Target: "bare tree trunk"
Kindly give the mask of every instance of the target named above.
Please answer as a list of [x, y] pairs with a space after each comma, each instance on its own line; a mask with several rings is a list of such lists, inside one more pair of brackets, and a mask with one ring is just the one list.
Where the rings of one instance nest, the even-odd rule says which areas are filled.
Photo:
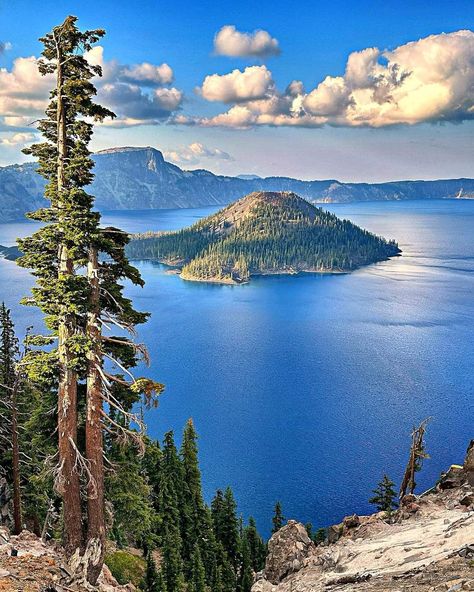
[[99, 323], [100, 308], [99, 291], [99, 269], [97, 248], [91, 246], [89, 253], [88, 276], [90, 291], [89, 311], [87, 325], [87, 334], [92, 344], [88, 357], [86, 433], [86, 456], [89, 463], [90, 477], [88, 485], [87, 509], [88, 521], [86, 549], [87, 571], [87, 579], [90, 584], [95, 584], [102, 569], [104, 559], [106, 530], [105, 529], [103, 445], [102, 418], [102, 386], [100, 372], [102, 361], [101, 334]]
[[[59, 489], [63, 499], [64, 545], [68, 557], [74, 555], [82, 546], [82, 528], [80, 486], [80, 480], [76, 460], [77, 425], [78, 421], [77, 410], [77, 373], [71, 368], [72, 356], [69, 344], [75, 333], [75, 319], [73, 314], [68, 313], [60, 319], [58, 331], [58, 349], [60, 372], [58, 395], [58, 440], [60, 471]], [[63, 57], [60, 47], [57, 45], [57, 137], [58, 159], [57, 184], [58, 194], [58, 208], [62, 207], [62, 193], [65, 188], [65, 161], [67, 157], [67, 140], [65, 114], [65, 107], [62, 94], [63, 90]], [[60, 244], [58, 253], [59, 265], [58, 275], [60, 279], [74, 274], [73, 263], [68, 253], [67, 244]], [[63, 217], [60, 210], [59, 221]]]
[[13, 534], [18, 535], [22, 530], [21, 507], [20, 475], [19, 454], [18, 419], [18, 390], [20, 386], [20, 381], [18, 371], [15, 376], [11, 399], [12, 409], [12, 465], [13, 487]]
[[399, 498], [401, 499], [407, 494], [407, 488], [412, 495], [416, 487], [415, 474], [421, 468], [420, 464], [424, 459], [429, 457], [425, 450], [424, 443], [424, 437], [427, 425], [431, 418], [426, 418], [419, 426], [414, 428], [412, 432], [412, 440], [409, 458], [401, 485], [400, 489]]

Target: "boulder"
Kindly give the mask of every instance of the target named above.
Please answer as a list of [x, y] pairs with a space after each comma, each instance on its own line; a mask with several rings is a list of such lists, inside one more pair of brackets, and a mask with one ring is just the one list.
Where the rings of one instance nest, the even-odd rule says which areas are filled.
[[339, 540], [343, 534], [344, 528], [344, 526], [342, 522], [341, 524], [339, 524], [333, 525], [328, 528], [328, 542], [329, 544], [333, 544]]
[[315, 545], [308, 536], [306, 529], [302, 524], [290, 519], [288, 523], [272, 536], [268, 544], [268, 552], [264, 572], [264, 578], [273, 584], [277, 584], [290, 574], [300, 570], [308, 557], [314, 554], [315, 550]]
[[463, 466], [463, 469], [466, 476], [467, 480], [470, 485], [474, 485], [474, 440], [471, 440], [470, 444], [469, 444]]

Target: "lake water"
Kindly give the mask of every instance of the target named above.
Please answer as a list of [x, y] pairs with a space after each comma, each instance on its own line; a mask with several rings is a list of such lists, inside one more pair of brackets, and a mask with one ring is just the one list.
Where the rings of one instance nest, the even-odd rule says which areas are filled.
[[[384, 471], [399, 483], [407, 457], [412, 425], [432, 415], [426, 441], [431, 456], [419, 477], [419, 491], [431, 485], [444, 468], [462, 462], [469, 439], [474, 436], [474, 200], [369, 203], [330, 205], [328, 209], [372, 231], [398, 241], [404, 256], [345, 275], [261, 278], [243, 286], [224, 286], [185, 282], [156, 263], [139, 263], [147, 287], [128, 290], [139, 308], [153, 313], [149, 323], [140, 330], [140, 336], [148, 345], [152, 359], [151, 375], [168, 386], [158, 409], [148, 412], [149, 434], [159, 437], [170, 427], [179, 433], [188, 417], [193, 417], [200, 436], [200, 457], [207, 500], [216, 488], [232, 485], [242, 514], [255, 516], [262, 531], [268, 534], [274, 501], [281, 500], [285, 515], [320, 526], [336, 522], [348, 513], [372, 511], [366, 500]], [[130, 231], [182, 228], [216, 208], [106, 213], [104, 220]], [[19, 330], [41, 318], [35, 311], [17, 305], [18, 298], [27, 291], [32, 279], [27, 272], [2, 259], [0, 263], [1, 297], [12, 307]], [[0, 224], [0, 244], [12, 244], [15, 237], [30, 232], [34, 224]]]

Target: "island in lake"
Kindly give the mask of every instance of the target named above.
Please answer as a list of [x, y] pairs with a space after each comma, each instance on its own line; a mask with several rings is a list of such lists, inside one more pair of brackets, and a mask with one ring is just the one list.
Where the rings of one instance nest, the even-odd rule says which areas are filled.
[[303, 272], [327, 273], [348, 272], [361, 266], [387, 259], [401, 252], [396, 243], [377, 236], [312, 204], [292, 192], [254, 192], [187, 228], [175, 232], [148, 233], [134, 236], [128, 248], [128, 254], [131, 259], [145, 259], [158, 261], [179, 270], [182, 278], [188, 280], [227, 283], [242, 283], [257, 275], [292, 274]]

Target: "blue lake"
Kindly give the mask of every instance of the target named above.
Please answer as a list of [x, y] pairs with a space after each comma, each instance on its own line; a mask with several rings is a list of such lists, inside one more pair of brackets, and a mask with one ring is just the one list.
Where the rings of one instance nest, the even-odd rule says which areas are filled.
[[[148, 262], [139, 263], [147, 287], [129, 289], [139, 309], [151, 311], [151, 319], [140, 331], [140, 338], [148, 344], [152, 359], [151, 375], [168, 385], [158, 409], [148, 412], [149, 433], [159, 438], [168, 428], [180, 433], [187, 417], [193, 417], [200, 436], [200, 457], [207, 500], [216, 488], [232, 485], [243, 516], [254, 515], [261, 530], [268, 535], [274, 501], [281, 500], [285, 515], [320, 526], [339, 521], [347, 513], [372, 511], [366, 500], [384, 471], [399, 483], [404, 468], [413, 424], [430, 415], [433, 419], [427, 434], [427, 448], [431, 455], [419, 477], [419, 491], [431, 485], [449, 464], [462, 461], [469, 439], [474, 436], [474, 200], [367, 203], [327, 206], [331, 211], [387, 238], [395, 238], [404, 252], [402, 257], [367, 267], [349, 275], [311, 275], [257, 279], [244, 286], [224, 286], [185, 282], [159, 265]], [[105, 213], [104, 221], [134, 232], [152, 229], [172, 229], [187, 225], [217, 208]], [[28, 290], [33, 278], [12, 263], [0, 260], [1, 296], [13, 310], [19, 331], [40, 320], [39, 314], [16, 303]], [[28, 234], [35, 226], [31, 223], [0, 225], [0, 244], [12, 244], [16, 236]]]

